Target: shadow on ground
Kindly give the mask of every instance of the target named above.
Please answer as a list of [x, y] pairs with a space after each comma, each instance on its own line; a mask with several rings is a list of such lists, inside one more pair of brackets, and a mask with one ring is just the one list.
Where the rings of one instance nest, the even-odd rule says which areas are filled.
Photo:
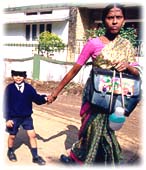
[[30, 145], [28, 137], [26, 132], [21, 126], [18, 133], [17, 132], [16, 138], [14, 144], [14, 149], [16, 150], [20, 147], [22, 147], [20, 146], [24, 144], [27, 145], [30, 150]]
[[63, 136], [61, 135], [66, 135], [66, 139], [64, 143], [65, 145], [65, 149], [67, 150], [71, 148], [73, 143], [77, 141], [78, 133], [78, 128], [76, 126], [72, 125], [67, 125], [67, 129], [63, 131], [61, 131], [58, 133], [54, 135], [49, 137], [46, 139], [42, 137], [38, 134], [36, 135], [38, 140], [42, 140], [43, 142], [47, 142], [58, 137]]

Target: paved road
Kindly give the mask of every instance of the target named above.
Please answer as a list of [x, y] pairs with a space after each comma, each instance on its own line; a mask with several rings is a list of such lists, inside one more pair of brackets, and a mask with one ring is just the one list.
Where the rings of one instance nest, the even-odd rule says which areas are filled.
[[[59, 161], [60, 154], [64, 153], [64, 155], [68, 153], [72, 145], [77, 139], [78, 130], [80, 126], [80, 120], [79, 113], [81, 101], [81, 96], [70, 96], [60, 95], [56, 101], [50, 105], [45, 104], [41, 106], [34, 105], [34, 112], [33, 116], [34, 120], [34, 124], [37, 135], [38, 147], [38, 151], [41, 156], [43, 156], [47, 163], [46, 163], [45, 167], [50, 166], [60, 167], [62, 165]], [[142, 164], [141, 160], [142, 146], [141, 138], [142, 136], [141, 132], [142, 128], [142, 120], [140, 120], [142, 113], [142, 104], [141, 102], [129, 118], [127, 118], [126, 122], [121, 130], [117, 132], [117, 136], [123, 150], [124, 159], [123, 162], [124, 165], [140, 165]], [[7, 141], [7, 133], [5, 133], [5, 139], [4, 160], [6, 169], [10, 169], [19, 167], [19, 169], [28, 165], [27, 169], [28, 168], [33, 166], [38, 167], [38, 165], [33, 165], [31, 155], [28, 147], [29, 145], [28, 139], [24, 130], [20, 128], [17, 138], [15, 142], [15, 148], [16, 148], [15, 152], [17, 156], [18, 161], [15, 163], [10, 162], [6, 157]]]

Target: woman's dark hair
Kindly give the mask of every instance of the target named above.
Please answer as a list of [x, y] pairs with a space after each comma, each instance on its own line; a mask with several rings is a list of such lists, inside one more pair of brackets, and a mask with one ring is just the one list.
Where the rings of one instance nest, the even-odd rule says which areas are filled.
[[102, 15], [102, 19], [103, 25], [105, 23], [105, 19], [110, 10], [111, 9], [115, 7], [119, 8], [119, 10], [120, 8], [123, 14], [125, 20], [126, 16], [126, 14], [124, 6], [120, 4], [116, 3], [113, 4], [111, 4], [107, 6], [103, 9]]

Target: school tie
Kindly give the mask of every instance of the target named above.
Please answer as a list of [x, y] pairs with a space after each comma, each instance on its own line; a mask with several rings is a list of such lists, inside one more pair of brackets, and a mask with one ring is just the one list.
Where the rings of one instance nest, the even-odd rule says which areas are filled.
[[20, 88], [21, 90], [22, 85], [18, 85], [18, 90], [21, 91]]

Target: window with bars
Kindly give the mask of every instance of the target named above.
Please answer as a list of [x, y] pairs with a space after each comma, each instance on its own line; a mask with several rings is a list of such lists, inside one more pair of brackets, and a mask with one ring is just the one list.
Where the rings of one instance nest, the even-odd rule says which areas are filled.
[[26, 40], [30, 40], [30, 25], [26, 25], [26, 33], [25, 31]]
[[37, 26], [38, 25], [34, 24], [32, 26], [32, 40], [36, 40], [37, 36]]
[[39, 35], [41, 33], [45, 31], [53, 32], [52, 31], [52, 24], [48, 24], [47, 23], [43, 24], [27, 24], [25, 28], [25, 37], [28, 42], [30, 40], [35, 41], [36, 39]]

